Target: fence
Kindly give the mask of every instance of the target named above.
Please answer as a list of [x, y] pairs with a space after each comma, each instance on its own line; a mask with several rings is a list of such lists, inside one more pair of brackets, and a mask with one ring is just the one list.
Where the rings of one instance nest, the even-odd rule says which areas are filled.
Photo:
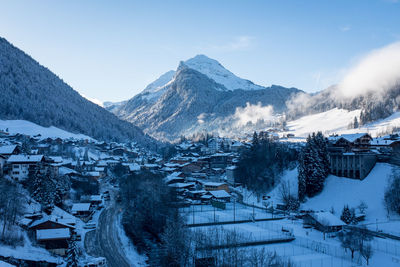
[[353, 260], [351, 257], [351, 252], [344, 249], [339, 245], [335, 245], [317, 241], [309, 239], [305, 237], [303, 237], [297, 236], [294, 242], [294, 244], [310, 249], [316, 252], [328, 255], [345, 260], [350, 262], [354, 261], [356, 261], [352, 263], [356, 266], [360, 266], [362, 264], [362, 260], [358, 257], [355, 256]]
[[269, 213], [264, 210], [252, 207], [248, 207], [237, 203], [227, 203], [225, 209], [219, 209], [210, 205], [194, 205], [180, 209], [181, 214], [185, 215], [187, 224], [209, 223], [214, 222], [240, 221], [247, 220], [268, 219], [276, 217], [276, 215]]
[[377, 251], [384, 252], [382, 253], [390, 254], [396, 256], [400, 256], [400, 245], [398, 245], [393, 242], [389, 242], [379, 238], [374, 238], [371, 242], [372, 248]]

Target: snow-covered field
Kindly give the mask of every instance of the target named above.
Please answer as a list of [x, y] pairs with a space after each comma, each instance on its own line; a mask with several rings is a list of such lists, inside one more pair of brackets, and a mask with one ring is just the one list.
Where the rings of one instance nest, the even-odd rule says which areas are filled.
[[390, 130], [394, 127], [400, 127], [400, 112], [397, 112], [387, 118], [368, 124], [356, 129], [347, 129], [350, 123], [354, 122], [354, 117], [360, 118], [360, 110], [349, 111], [342, 109], [334, 108], [334, 109], [324, 112], [316, 114], [305, 116], [293, 121], [289, 121], [287, 125], [289, 129], [288, 133], [294, 133], [296, 136], [305, 137], [309, 134], [314, 132], [321, 131], [324, 135], [364, 132], [368, 132], [374, 137]]
[[66, 131], [52, 126], [50, 127], [44, 127], [28, 121], [24, 120], [0, 120], [0, 130], [5, 131], [8, 129], [9, 134], [18, 134], [16, 133], [24, 134], [32, 136], [38, 135], [40, 134], [42, 139], [49, 138], [58, 138], [66, 139], [70, 138], [77, 139], [85, 139], [92, 140], [92, 138], [82, 134], [77, 134], [71, 133]]
[[226, 203], [226, 210], [215, 208], [210, 205], [191, 206], [186, 208], [181, 209], [181, 213], [185, 216], [188, 224], [208, 223], [215, 222], [221, 222], [245, 220], [260, 219], [271, 218], [272, 215], [263, 210], [257, 208], [253, 208], [237, 203]]
[[368, 206], [366, 213], [366, 220], [371, 222], [382, 221], [387, 221], [387, 216], [384, 204], [384, 192], [391, 174], [392, 169], [392, 165], [383, 163], [377, 163], [368, 176], [364, 180], [360, 180], [338, 177], [330, 174], [325, 182], [324, 190], [318, 195], [308, 200], [302, 207], [317, 210], [329, 210], [332, 206], [338, 215], [346, 204], [351, 207], [355, 207], [359, 205], [360, 201], [364, 201]]

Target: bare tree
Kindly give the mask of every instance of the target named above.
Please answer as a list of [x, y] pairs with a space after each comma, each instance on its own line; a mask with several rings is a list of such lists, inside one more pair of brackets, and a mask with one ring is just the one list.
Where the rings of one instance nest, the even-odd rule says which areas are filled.
[[0, 220], [2, 223], [1, 236], [1, 240], [11, 239], [7, 237], [7, 231], [16, 225], [17, 220], [19, 216], [23, 213], [24, 206], [24, 202], [23, 202], [25, 198], [21, 191], [22, 190], [19, 185], [15, 185], [8, 181], [4, 180], [0, 182]]
[[360, 253], [362, 257], [366, 260], [367, 265], [369, 265], [369, 260], [372, 256], [373, 254], [373, 250], [371, 244], [368, 242], [363, 242], [361, 245], [360, 249]]

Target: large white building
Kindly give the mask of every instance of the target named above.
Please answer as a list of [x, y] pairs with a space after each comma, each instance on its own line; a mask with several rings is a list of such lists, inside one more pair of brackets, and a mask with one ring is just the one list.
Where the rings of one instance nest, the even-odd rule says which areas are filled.
[[10, 167], [9, 175], [14, 179], [20, 181], [25, 180], [28, 176], [30, 167], [38, 165], [42, 162], [44, 162], [44, 156], [42, 155], [12, 155], [7, 159], [7, 164], [9, 164], [11, 168]]

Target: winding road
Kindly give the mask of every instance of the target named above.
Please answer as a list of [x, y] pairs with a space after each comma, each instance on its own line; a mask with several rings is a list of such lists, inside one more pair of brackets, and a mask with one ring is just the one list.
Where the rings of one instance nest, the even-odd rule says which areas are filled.
[[101, 212], [96, 229], [87, 233], [84, 240], [85, 248], [88, 254], [95, 257], [105, 257], [107, 261], [108, 266], [113, 267], [127, 267], [131, 266], [131, 265], [125, 255], [122, 244], [118, 235], [118, 229], [116, 224], [118, 221], [118, 216], [120, 209], [112, 199], [108, 206]]

